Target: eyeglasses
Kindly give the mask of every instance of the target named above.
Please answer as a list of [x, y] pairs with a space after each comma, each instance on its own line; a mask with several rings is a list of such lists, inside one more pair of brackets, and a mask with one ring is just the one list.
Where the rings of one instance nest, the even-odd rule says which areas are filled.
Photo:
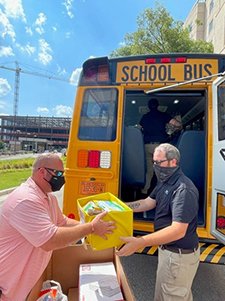
[[64, 173], [64, 171], [62, 171], [54, 169], [44, 167], [51, 175], [51, 172], [53, 172], [55, 176], [60, 177], [62, 177]]
[[163, 159], [165, 160], [158, 160], [160, 161], [155, 160], [151, 161], [153, 162], [153, 164], [157, 165], [161, 165], [161, 163], [162, 163], [170, 160], [166, 159]]

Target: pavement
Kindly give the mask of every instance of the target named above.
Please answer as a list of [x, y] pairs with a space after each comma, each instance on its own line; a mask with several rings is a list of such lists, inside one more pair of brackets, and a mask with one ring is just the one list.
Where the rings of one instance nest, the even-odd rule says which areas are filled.
[[13, 191], [16, 187], [12, 187], [14, 188], [10, 188], [3, 190], [0, 191], [0, 196], [5, 196]]
[[14, 188], [11, 188], [3, 190], [0, 191], [0, 208], [2, 205], [9, 193], [10, 193], [17, 187], [12, 187]]

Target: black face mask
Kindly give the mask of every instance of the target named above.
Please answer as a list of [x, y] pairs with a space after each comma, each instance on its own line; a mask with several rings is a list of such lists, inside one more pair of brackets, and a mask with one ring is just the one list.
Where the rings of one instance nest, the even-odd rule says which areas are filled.
[[178, 168], [177, 166], [175, 167], [164, 167], [154, 164], [153, 167], [154, 170], [157, 178], [158, 180], [158, 181], [162, 182], [166, 182]]
[[52, 176], [50, 180], [48, 181], [45, 179], [50, 185], [53, 192], [60, 190], [61, 188], [65, 183], [65, 181], [64, 176], [56, 177], [58, 176]]

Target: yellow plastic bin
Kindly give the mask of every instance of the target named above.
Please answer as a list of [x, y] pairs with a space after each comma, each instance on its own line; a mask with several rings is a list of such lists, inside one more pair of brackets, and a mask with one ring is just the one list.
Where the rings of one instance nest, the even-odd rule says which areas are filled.
[[90, 215], [84, 210], [84, 206], [91, 201], [112, 201], [115, 206], [119, 206], [124, 209], [120, 211], [116, 210], [110, 210], [107, 214], [103, 219], [107, 221], [107, 220], [111, 220], [115, 221], [116, 228], [112, 234], [108, 234], [108, 239], [106, 240], [94, 234], [91, 234], [86, 237], [86, 242], [91, 246], [93, 250], [100, 250], [109, 248], [114, 247], [120, 247], [124, 243], [120, 239], [121, 236], [133, 236], [133, 211], [127, 205], [112, 194], [108, 192], [103, 193], [82, 198], [77, 199], [79, 212], [81, 222], [88, 222], [92, 221], [95, 217], [95, 215]]

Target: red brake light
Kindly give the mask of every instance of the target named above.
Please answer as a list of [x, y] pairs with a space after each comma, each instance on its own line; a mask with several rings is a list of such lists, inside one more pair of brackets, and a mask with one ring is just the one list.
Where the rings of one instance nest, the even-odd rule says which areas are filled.
[[89, 167], [96, 168], [100, 167], [99, 166], [100, 160], [100, 151], [92, 150], [90, 151], [89, 152]]
[[185, 57], [178, 57], [180, 58], [176, 58], [175, 61], [177, 63], [186, 63], [187, 62], [187, 58]]
[[148, 64], [152, 64], [156, 63], [156, 59], [154, 58], [149, 58], [145, 60], [145, 63]]
[[160, 62], [163, 63], [171, 63], [171, 58], [161, 58]]

